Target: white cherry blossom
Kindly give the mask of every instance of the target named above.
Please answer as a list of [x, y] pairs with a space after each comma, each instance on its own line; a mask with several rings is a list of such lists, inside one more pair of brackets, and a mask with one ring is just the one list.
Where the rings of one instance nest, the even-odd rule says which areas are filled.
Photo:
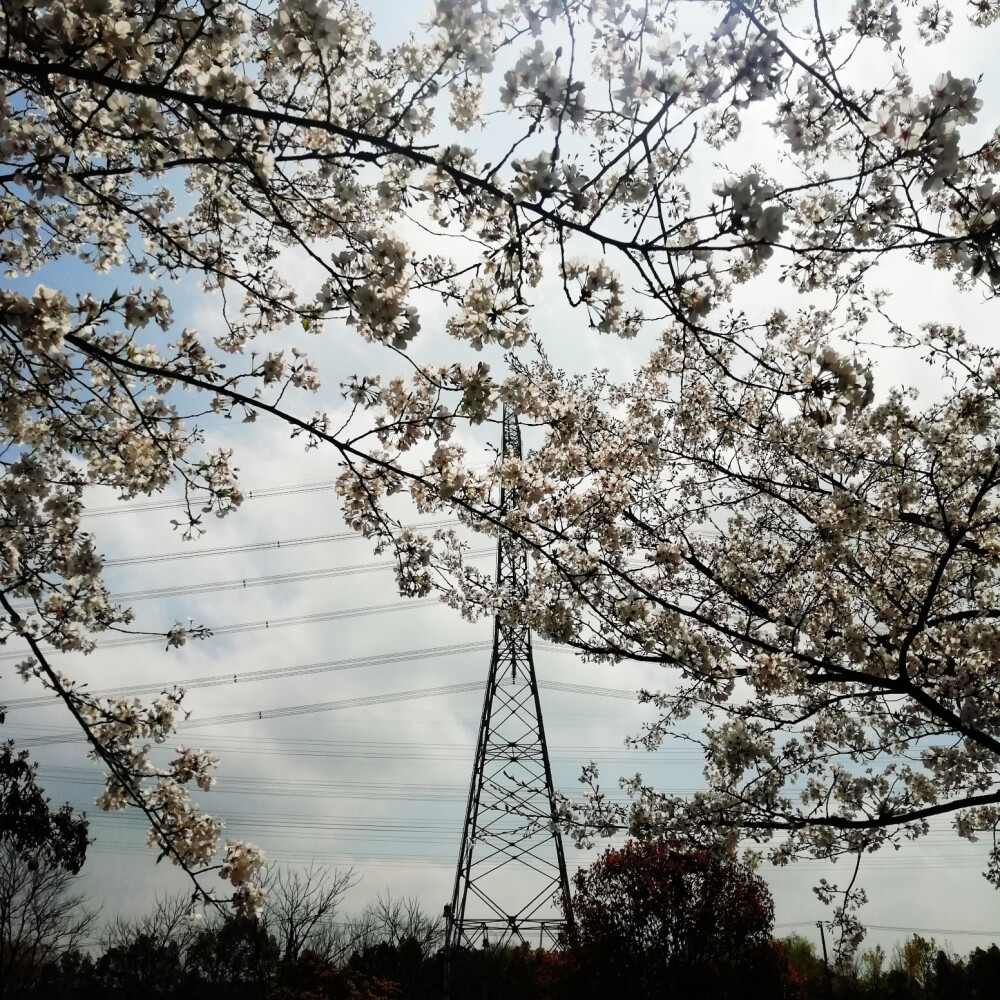
[[[996, 832], [1000, 803], [995, 618], [1000, 591], [996, 447], [1000, 357], [985, 338], [954, 327], [945, 302], [920, 299], [921, 328], [906, 322], [895, 265], [949, 280], [994, 302], [1000, 285], [999, 150], [987, 85], [947, 69], [931, 79], [885, 56], [922, 39], [944, 60], [956, 34], [1000, 18], [999, 3], [855, 1], [838, 24], [819, 5], [790, 2], [621, 3], [616, 0], [436, 0], [412, 38], [390, 48], [355, 0], [8, 2], [0, 29], [0, 261], [9, 284], [0, 292], [0, 640], [16, 649], [18, 674], [59, 694], [108, 773], [101, 807], [143, 809], [154, 848], [198, 878], [216, 867], [222, 819], [200, 811], [188, 791], [211, 788], [212, 752], [172, 746], [180, 691], [146, 703], [81, 691], [51, 665], [52, 652], [97, 651], [103, 634], [133, 621], [107, 591], [101, 554], [82, 522], [88, 486], [110, 487], [125, 500], [183, 484], [186, 508], [175, 527], [189, 539], [240, 508], [239, 457], [212, 439], [221, 419], [282, 421], [306, 446], [329, 449], [341, 464], [337, 491], [347, 523], [396, 557], [402, 592], [441, 595], [466, 615], [507, 613], [590, 657], [660, 662], [673, 672], [646, 743], [655, 748], [681, 719], [699, 722], [708, 788], [684, 800], [632, 782], [633, 810], [617, 814], [600, 798], [576, 816], [580, 834], [617, 827], [764, 842], [775, 860], [865, 852], [926, 830], [930, 816], [954, 814], [959, 835]], [[529, 603], [505, 609], [492, 580], [465, 564], [458, 530], [430, 537], [404, 528], [395, 512], [402, 497], [419, 513], [451, 512], [462, 529], [517, 533], [533, 554]], [[546, 353], [565, 334], [631, 339], [633, 375], [564, 371]], [[483, 473], [461, 431], [496, 420], [507, 403], [536, 428], [531, 448]], [[321, 372], [302, 341], [353, 332], [389, 369]], [[219, 870], [247, 914], [263, 905], [257, 849], [230, 843]], [[924, 358], [943, 389], [932, 404], [899, 384], [884, 352]], [[199, 331], [183, 298], [196, 285], [218, 321]], [[179, 622], [161, 636], [167, 648], [209, 637], [197, 622]], [[459, 343], [447, 357], [425, 357], [429, 325]], [[535, 319], [560, 296], [566, 322], [558, 337]], [[304, 253], [320, 276], [307, 288], [290, 260]], [[775, 152], [765, 165], [747, 160], [749, 130], [756, 146]], [[497, 507], [500, 486], [516, 491], [516, 510]], [[59, 284], [83, 266], [106, 278]], [[842, 898], [847, 941], [857, 888]]]

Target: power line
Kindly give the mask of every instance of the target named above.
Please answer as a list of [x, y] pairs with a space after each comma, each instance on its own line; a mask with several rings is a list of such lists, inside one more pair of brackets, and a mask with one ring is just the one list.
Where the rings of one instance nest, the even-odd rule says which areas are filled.
[[[178, 498], [164, 498], [157, 500], [139, 503], [130, 503], [126, 505], [124, 501], [109, 505], [88, 509], [83, 512], [85, 518], [96, 518], [111, 515], [172, 508], [181, 509], [185, 507], [185, 500]], [[336, 486], [336, 480], [322, 480], [303, 484], [268, 487], [246, 490], [244, 494], [244, 501], [282, 496], [297, 493], [306, 493], [326, 490]]]
[[[280, 550], [312, 545], [334, 543], [351, 540], [365, 541], [364, 536], [354, 531], [327, 534], [211, 547], [202, 549], [183, 545], [181, 551], [175, 550], [109, 559], [102, 564], [107, 568], [229, 555], [276, 549]], [[410, 524], [404, 528], [418, 530], [434, 530], [455, 525], [453, 518]], [[719, 534], [717, 530], [708, 528], [690, 532], [700, 537], [713, 537]], [[638, 561], [628, 567], [636, 570], [648, 567], [648, 562]], [[467, 554], [480, 554], [478, 550]]]
[[[226, 795], [279, 797], [328, 800], [332, 796], [351, 799], [404, 800], [438, 802], [464, 800], [467, 793], [467, 783], [450, 782], [432, 783], [379, 781], [375, 779], [368, 781], [293, 779], [221, 776], [211, 791], [211, 797]], [[105, 781], [91, 768], [70, 768], [45, 769], [45, 781], [70, 781], [75, 787], [88, 786], [103, 786]]]
[[[214, 725], [223, 725], [260, 720], [281, 718], [295, 715], [312, 714], [429, 697], [434, 697], [467, 692], [482, 689], [481, 680], [435, 687], [343, 700], [314, 703], [204, 718], [186, 723], [181, 729], [203, 728]], [[637, 693], [623, 690], [549, 681], [540, 685], [546, 689], [593, 695], [601, 697], [620, 697], [635, 699]]]
[[[354, 853], [320, 853], [301, 851], [277, 851], [270, 849], [268, 858], [287, 863], [334, 865], [352, 865], [363, 864], [365, 868], [434, 868], [451, 869], [455, 862], [439, 856], [409, 854], [376, 858], [360, 857]], [[89, 853], [121, 855], [148, 856], [151, 849], [144, 844], [101, 839], [89, 848]]]
[[[192, 729], [274, 719], [300, 715], [322, 713], [423, 698], [443, 696], [482, 690], [481, 680], [427, 688], [347, 699], [215, 716], [189, 721], [178, 726], [178, 732], [182, 733]], [[598, 696], [634, 699], [637, 692], [615, 689], [549, 681], [539, 683], [545, 689]], [[24, 746], [50, 745], [71, 742], [82, 737], [82, 733], [73, 731], [21, 741]]]
[[[308, 570], [285, 574], [270, 574], [256, 577], [234, 578], [229, 580], [122, 593], [113, 595], [114, 600], [122, 603], [203, 593], [214, 593], [227, 590], [242, 589], [334, 578], [338, 577], [384, 571], [394, 568], [394, 562], [382, 560], [363, 563], [350, 566]], [[465, 552], [466, 557], [477, 557], [493, 553], [490, 547]]]
[[968, 929], [915, 928], [902, 926], [888, 925], [866, 924], [865, 926], [871, 929], [880, 930], [910, 932], [922, 931], [922, 933], [995, 937], [1000, 938], [1000, 931], [994, 930], [980, 931]]
[[[189, 721], [178, 727], [178, 733], [214, 725], [227, 725], [235, 723], [268, 720], [287, 716], [340, 710], [426, 697], [441, 696], [481, 689], [481, 683], [477, 681], [401, 692], [328, 702], [246, 712]], [[78, 732], [68, 732], [62, 734], [23, 741], [24, 745], [49, 745], [74, 741], [83, 735]]]
[[[183, 729], [202, 728], [214, 725], [226, 725], [243, 722], [286, 717], [296, 715], [322, 713], [366, 706], [467, 692], [482, 689], [481, 680], [394, 693], [368, 696], [352, 699], [315, 703], [210, 717], [188, 722]], [[550, 681], [540, 686], [548, 689], [580, 694], [589, 694], [601, 697], [636, 698], [637, 692]]]
[[[241, 577], [220, 581], [181, 585], [111, 594], [112, 600], [121, 603], [132, 603], [145, 600], [185, 596], [202, 593], [210, 593], [300, 582], [385, 571], [394, 568], [394, 563], [388, 560], [376, 560], [355, 565], [299, 571], [285, 574], [267, 574], [255, 577]], [[493, 553], [492, 547], [466, 551], [466, 558], [475, 558]], [[24, 602], [15, 605], [15, 610], [25, 614], [33, 611], [35, 606]]]
[[[399, 662], [479, 652], [489, 647], [489, 642], [479, 641], [334, 660], [323, 661], [286, 667], [208, 675], [177, 681], [164, 680], [137, 685], [127, 685], [100, 692], [105, 697], [136, 695], [164, 691], [176, 686], [188, 690], [226, 685], [245, 684], [317, 673], [331, 672]], [[7, 704], [7, 712], [53, 705], [61, 703], [55, 694], [10, 700]]]
[[[110, 559], [104, 562], [105, 568], [208, 557], [274, 549], [286, 549], [316, 544], [334, 543], [349, 540], [364, 540], [363, 536], [354, 531], [321, 535], [221, 546], [202, 549], [184, 546], [182, 551], [173, 550], [168, 552], [156, 553]], [[453, 520], [441, 520], [411, 525], [410, 528], [431, 529], [453, 525]]]
[[[399, 744], [389, 741], [362, 743], [343, 742], [340, 748], [284, 749], [273, 738], [254, 739], [251, 746], [237, 746], [231, 741], [217, 739], [212, 735], [210, 749], [227, 759], [242, 756], [293, 757], [328, 761], [345, 760], [355, 765], [360, 761], [401, 761], [412, 762], [418, 758], [422, 761], [468, 761], [471, 744], [463, 743], [436, 744], [426, 743]], [[561, 765], [577, 766], [582, 758], [590, 759], [597, 755], [603, 763], [633, 766], [641, 752], [624, 748], [620, 745], [602, 745], [589, 744], [561, 746], [552, 753], [552, 760]], [[73, 731], [65, 731], [52, 737], [27, 736], [20, 738], [13, 734], [20, 747], [28, 748], [55, 742], [63, 744], [83, 735]], [[701, 762], [702, 757], [678, 755], [663, 763], [674, 765], [693, 765]], [[467, 795], [468, 782], [462, 786]]]
[[[865, 929], [913, 933], [978, 936], [1000, 938], [1000, 930], [986, 930], [929, 928], [897, 925], [883, 925], [864, 922]], [[816, 920], [805, 920], [801, 921], [777, 923], [773, 926], [784, 928], [815, 926]]]
[[[397, 611], [440, 603], [437, 598], [422, 598], [359, 608], [323, 612], [280, 619], [268, 619], [251, 622], [211, 627], [212, 637], [248, 632], [274, 629], [320, 622], [367, 616]], [[152, 635], [127, 636], [101, 643], [94, 652], [127, 646], [162, 643], [165, 635], [157, 633]], [[22, 659], [29, 654], [22, 652], [0, 654], [0, 663]], [[48, 655], [66, 655], [65, 651], [53, 650]]]
[[[553, 681], [540, 680], [539, 684], [543, 689], [558, 691], [566, 693], [573, 693], [632, 700], [638, 702], [638, 690], [621, 689]], [[558, 649], [558, 647], [539, 643], [536, 648], [545, 648]]]
[[[479, 652], [489, 648], [491, 644], [485, 640], [371, 655], [250, 671], [233, 671], [184, 679], [171, 678], [134, 685], [125, 685], [98, 692], [102, 697], [113, 697], [157, 693], [179, 687], [186, 691], [210, 687], [257, 683], [271, 680], [409, 661]], [[594, 694], [603, 690], [608, 697], [636, 699], [637, 692], [560, 682], [549, 682], [555, 689], [570, 693]], [[5, 704], [8, 712], [60, 704], [57, 695], [51, 694], [11, 700]], [[565, 648], [549, 643], [537, 643], [536, 648], [557, 652], [566, 652]]]
[[[379, 842], [398, 845], [401, 836], [407, 841], [417, 838], [423, 846], [453, 844], [452, 824], [448, 817], [403, 816], [352, 816], [339, 813], [333, 816], [276, 814], [272, 811], [253, 810], [246, 812], [225, 814], [231, 827], [264, 832], [277, 831], [285, 835], [282, 840], [328, 841], [334, 835], [338, 842], [362, 841], [367, 847]], [[982, 867], [982, 860], [954, 855], [940, 855], [931, 861], [921, 861], [921, 869], [934, 870], [969, 869]], [[95, 814], [94, 821], [103, 827], [132, 830], [145, 826], [145, 819], [138, 811], [130, 810], [122, 816]], [[903, 932], [922, 931], [935, 934], [961, 934], [999, 936], [997, 932], [957, 929], [919, 928], [896, 925], [865, 924], [871, 929]], [[864, 869], [870, 871], [912, 868], [913, 859], [886, 857], [867, 861]], [[775, 927], [815, 926], [815, 921], [779, 922]], [[270, 847], [269, 854], [282, 854], [280, 850]], [[107, 838], [101, 836], [96, 843], [108, 843]], [[356, 854], [342, 856], [359, 860]], [[438, 859], [433, 855], [421, 855], [429, 858]], [[814, 862], [828, 866], [829, 862]]]
[[[137, 503], [121, 500], [117, 503], [83, 510], [82, 517], [87, 518], [96, 518], [119, 514], [127, 514], [162, 509], [183, 509], [187, 504], [183, 498], [173, 497]], [[334, 488], [337, 481], [331, 479], [295, 484], [289, 484], [244, 490], [244, 503], [252, 500], [322, 491]], [[490, 467], [495, 463], [488, 461], [483, 461], [469, 464], [470, 469], [480, 470]]]
[[[213, 736], [211, 749], [227, 756], [259, 755], [313, 758], [323, 760], [348, 759], [352, 761], [365, 760], [412, 760], [417, 757], [429, 760], [468, 760], [469, 743], [444, 743], [381, 741], [283, 739], [267, 736], [217, 738]], [[644, 753], [617, 745], [610, 746], [590, 743], [584, 745], [562, 745], [553, 753], [553, 757], [563, 762], [576, 763], [581, 756], [600, 754], [602, 759], [610, 762], [611, 757], [622, 761], [633, 762]], [[51, 735], [21, 734], [13, 730], [10, 735], [23, 747], [33, 747], [53, 742], [64, 743], [83, 735], [77, 730], [61, 729]], [[656, 757], [672, 764], [698, 763], [704, 757], [696, 752], [681, 750], [672, 752], [659, 750]]]
[[[252, 777], [221, 776], [211, 791], [211, 798], [222, 795], [257, 796], [328, 800], [332, 797], [363, 800], [432, 802], [436, 804], [446, 802], [464, 802], [468, 791], [468, 783], [448, 782], [430, 783], [381, 781], [374, 779], [365, 781], [267, 778]], [[104, 781], [94, 768], [69, 768], [45, 769], [45, 781], [69, 781], [76, 787], [90, 786], [103, 787]], [[613, 801], [627, 801], [626, 796], [611, 796]], [[693, 789], [677, 789], [678, 792], [693, 792]]]

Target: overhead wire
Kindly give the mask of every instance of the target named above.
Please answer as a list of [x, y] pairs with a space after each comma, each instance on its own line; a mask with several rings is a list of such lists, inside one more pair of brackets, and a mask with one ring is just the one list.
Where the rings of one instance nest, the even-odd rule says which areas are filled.
[[[355, 657], [249, 671], [232, 671], [183, 679], [174, 678], [112, 688], [99, 692], [105, 698], [164, 692], [176, 688], [188, 690], [241, 684], [245, 685], [266, 681], [320, 673], [335, 672], [372, 666], [480, 652], [484, 652], [492, 646], [491, 641], [475, 641]], [[5, 704], [8, 712], [52, 705], [61, 703], [54, 693], [45, 695], [10, 700]], [[637, 697], [638, 691], [627, 692], [623, 689], [601, 688], [580, 684], [581, 689], [578, 693], [591, 694], [598, 690], [607, 692], [610, 697]], [[565, 652], [565, 648], [549, 643], [537, 643], [534, 648], [557, 652]], [[555, 689], [571, 692], [578, 686], [562, 681], [562, 686]]]
[[[394, 740], [326, 740], [261, 736], [244, 737], [227, 734], [219, 739], [212, 735], [212, 750], [228, 756], [253, 756], [314, 758], [318, 760], [412, 760], [416, 759], [442, 761], [469, 758], [469, 744]], [[582, 756], [600, 754], [603, 759], [615, 758], [634, 762], [637, 757], [643, 757], [646, 752], [619, 744], [608, 746], [590, 742], [586, 744], [560, 744], [550, 751], [550, 760], [576, 763]], [[704, 758], [695, 751], [660, 749], [657, 753], [656, 761], [667, 760], [671, 765], [701, 762]], [[27, 732], [21, 734], [13, 731], [19, 745], [26, 747], [42, 745], [49, 737]], [[76, 737], [76, 730], [60, 729], [51, 735], [58, 737]]]
[[[870, 923], [866, 921], [864, 925], [864, 929], [927, 934], [956, 935], [990, 937], [1000, 939], [1000, 930], [986, 930], [947, 928], [934, 928], [897, 925], [889, 925]], [[816, 927], [817, 920], [801, 920], [780, 922], [773, 925], [777, 928]]]
[[[280, 718], [296, 715], [313, 714], [430, 697], [436, 697], [483, 690], [482, 679], [474, 681], [356, 698], [306, 704], [209, 717], [188, 722], [182, 727], [188, 729]], [[549, 681], [538, 681], [538, 686], [546, 690], [552, 690], [603, 697], [636, 698], [636, 692], [615, 689]]]
[[[178, 497], [166, 497], [155, 500], [136, 502], [132, 500], [120, 500], [116, 503], [85, 509], [82, 516], [86, 518], [96, 518], [119, 514], [126, 514], [163, 509], [183, 509], [186, 505], [185, 499]], [[335, 488], [338, 480], [330, 479], [299, 483], [257, 488], [247, 488], [243, 490], [244, 502], [260, 499], [322, 491]], [[490, 467], [495, 463], [488, 461], [482, 461], [469, 464], [468, 468], [480, 470]]]
[[[375, 778], [363, 781], [320, 779], [269, 778], [224, 775], [219, 777], [210, 794], [211, 799], [221, 795], [280, 797], [306, 800], [319, 799], [326, 801], [333, 797], [347, 799], [373, 799], [383, 802], [431, 802], [438, 803], [447, 801], [464, 802], [468, 792], [468, 782], [416, 782], [386, 781]], [[67, 767], [45, 769], [46, 782], [70, 781], [76, 787], [87, 786], [104, 787], [104, 783], [96, 768]], [[691, 788], [678, 791], [695, 791]]]
[[[417, 598], [379, 605], [348, 609], [329, 611], [278, 619], [262, 619], [254, 621], [221, 626], [211, 626], [210, 633], [212, 637], [295, 626], [351, 618], [355, 618], [441, 604], [437, 598]], [[129, 635], [101, 643], [94, 652], [98, 652], [128, 646], [162, 643], [165, 637], [162, 633]], [[0, 663], [24, 659], [26, 652], [0, 653]], [[58, 656], [68, 655], [72, 652], [53, 650], [47, 655]]]
[[[136, 601], [329, 578], [390, 569], [391, 561], [323, 569], [130, 592], [117, 596], [118, 601]], [[405, 692], [211, 717], [186, 724], [187, 729], [386, 703], [482, 689], [480, 681]], [[104, 565], [114, 567], [298, 547], [361, 538], [355, 531], [331, 534], [157, 554], [151, 554], [108, 560]], [[388, 654], [251, 672], [244, 683], [325, 670], [342, 670], [364, 665], [476, 651], [490, 645], [482, 642], [395, 654]], [[433, 600], [417, 600], [342, 611], [225, 626], [213, 630], [220, 635], [382, 613], [429, 603]], [[540, 682], [540, 687], [574, 693], [633, 699], [636, 692], [557, 682]], [[183, 506], [183, 500], [163, 500], [123, 507], [116, 505], [84, 512], [87, 517], [100, 517], [109, 514]], [[330, 488], [333, 480], [248, 491], [248, 498], [304, 493]], [[101, 649], [162, 640], [162, 636], [123, 638], [102, 645]], [[185, 688], [230, 683], [228, 674], [183, 682]], [[148, 684], [138, 687], [115, 689], [112, 693], [139, 693], [160, 689], [160, 685]], [[930, 929], [929, 933], [977, 934], [990, 937], [997, 932]], [[388, 827], [376, 823], [363, 828], [365, 837], [384, 828], [399, 832], [390, 819]], [[269, 815], [255, 816], [255, 824], [274, 822], [284, 828], [290, 817], [273, 820]], [[415, 527], [433, 529], [454, 523], [448, 520], [424, 523]], [[312, 821], [309, 817], [293, 817], [304, 832]], [[919, 929], [868, 924], [872, 929], [915, 930]], [[474, 557], [489, 554], [493, 549], [478, 549], [466, 554]], [[21, 699], [17, 707], [28, 707], [28, 702], [42, 703], [42, 699]], [[15, 659], [21, 654], [5, 654], [0, 660]], [[403, 859], [386, 859], [382, 864], [391, 865]], [[241, 815], [229, 817], [235, 821], [248, 818]], [[319, 823], [320, 828], [329, 830], [329, 823]], [[272, 791], [268, 794], [296, 794]]]
[[[350, 540], [367, 541], [360, 533], [352, 531], [245, 543], [237, 543], [207, 548], [184, 547], [180, 550], [118, 557], [104, 560], [103, 567], [109, 568], [167, 562], [271, 550], [286, 550], [299, 547], [340, 542]], [[410, 529], [419, 529], [435, 530], [439, 528], [454, 527], [456, 523], [453, 518], [415, 523], [403, 526]], [[718, 532], [707, 529], [691, 533], [701, 536], [714, 536]], [[639, 561], [629, 567], [636, 570], [648, 566], [646, 561]]]
[[[177, 687], [189, 690], [236, 684], [247, 684], [319, 673], [333, 672], [435, 657], [443, 657], [485, 651], [492, 644], [485, 640], [363, 656], [321, 661], [305, 664], [248, 671], [233, 671], [184, 679], [153, 681], [140, 684], [115, 687], [99, 693], [106, 697], [114, 697], [156, 693]], [[54, 693], [41, 696], [10, 700], [5, 704], [9, 712], [62, 703]]]
[[[312, 851], [277, 851], [271, 848], [268, 858], [283, 863], [293, 863], [341, 866], [355, 866], [362, 863], [365, 868], [398, 868], [445, 869], [454, 872], [454, 860], [444, 856], [434, 856], [411, 854], [388, 857], [363, 857], [357, 853], [335, 852], [320, 853]], [[133, 842], [110, 841], [102, 838], [89, 848], [91, 852], [103, 855], [114, 855], [149, 856], [149, 848], [137, 840]]]
[[[424, 846], [441, 845], [456, 846], [455, 825], [447, 816], [437, 826], [417, 817], [408, 823], [389, 816], [384, 823], [303, 823], [294, 827], [294, 833], [286, 828], [282, 817], [263, 814], [257, 817], [249, 816], [237, 821], [227, 814], [233, 828], [252, 831], [254, 835], [282, 832], [282, 841], [334, 841], [340, 844], [360, 842], [359, 853], [377, 844], [384, 844], [391, 848], [398, 845], [401, 839], [416, 839]], [[939, 861], [920, 866], [929, 870], [974, 869], [982, 867], [982, 862], [975, 859], [958, 859], [942, 857]], [[887, 858], [880, 861], [873, 861], [866, 866], [866, 871], [889, 871], [912, 867], [912, 860]], [[106, 828], [122, 819], [107, 816], [100, 824]], [[267, 854], [273, 854], [270, 846]], [[389, 853], [384, 847], [382, 852]]]
[[[115, 596], [117, 600], [131, 602], [319, 580], [389, 569], [391, 562], [370, 563], [303, 571], [128, 592]], [[287, 835], [290, 820], [297, 824], [300, 838], [311, 839], [335, 831], [341, 839], [386, 840], [386, 835], [395, 843], [401, 830], [399, 819], [377, 820], [340, 817], [338, 825], [311, 817], [293, 817], [259, 813], [231, 814], [231, 822], [250, 822], [256, 827], [278, 827]], [[109, 568], [293, 548], [361, 539], [355, 531], [202, 549], [188, 548], [181, 552], [156, 553], [108, 560], [105, 565]], [[445, 656], [482, 650], [490, 644], [481, 642], [391, 654], [385, 654], [250, 672], [239, 676], [244, 684], [284, 677], [437, 656]], [[235, 714], [200, 720], [186, 728], [226, 724], [233, 722], [318, 712], [482, 689], [478, 682], [335, 702]], [[360, 798], [392, 796], [420, 801], [460, 801], [462, 786], [425, 785], [422, 792], [419, 786], [371, 782], [339, 785], [339, 795]], [[430, 602], [417, 601], [339, 612], [221, 627], [214, 632], [219, 635], [361, 615], [383, 613]], [[230, 748], [228, 752], [331, 755], [330, 741], [287, 741], [288, 746]], [[451, 868], [451, 860], [428, 855], [409, 854], [365, 859], [365, 866], [388, 867], [410, 866]], [[183, 499], [161, 499], [145, 503], [117, 504], [86, 510], [83, 516], [89, 518], [184, 506]], [[329, 490], [335, 483], [334, 479], [294, 485], [270, 487], [246, 491], [247, 500]], [[285, 781], [268, 784], [267, 795], [320, 797], [338, 790], [337, 783], [327, 782], [321, 790], [314, 781], [299, 782], [310, 791]], [[868, 924], [871, 930], [998, 937], [999, 931], [929, 928]], [[582, 694], [634, 698], [634, 692], [555, 682], [541, 683], [540, 687]], [[146, 853], [140, 844], [116, 844], [102, 839], [93, 848], [98, 853]], [[252, 795], [262, 785], [256, 780], [227, 779], [230, 794]], [[183, 687], [208, 687], [230, 683], [230, 674], [185, 680]], [[416, 833], [427, 843], [432, 824], [420, 820], [406, 823], [401, 831]], [[959, 857], [922, 866], [934, 868], [979, 866], [980, 862]], [[108, 694], [141, 693], [162, 689], [164, 685], [149, 683], [137, 687], [112, 689]], [[316, 852], [276, 852], [289, 861], [297, 859], [310, 864], [318, 859]], [[374, 755], [370, 744], [367, 751], [354, 741], [346, 741], [343, 756]], [[324, 854], [323, 859], [339, 863], [357, 863], [357, 853]], [[104, 644], [102, 648], [162, 640], [158, 637], [123, 639]], [[416, 526], [429, 529], [448, 526], [453, 521], [441, 520]], [[395, 749], [395, 756], [407, 757], [414, 749], [385, 744]], [[16, 704], [21, 707], [42, 703], [44, 699], [21, 699]], [[812, 920], [777, 925], [782, 927], [809, 926]], [[491, 553], [492, 549], [481, 549], [467, 554], [474, 557]], [[455, 744], [456, 755], [466, 756], [467, 748]], [[690, 753], [691, 760], [701, 759], [699, 754]], [[436, 833], [433, 842], [444, 842]], [[892, 867], [891, 862], [873, 867]], [[912, 863], [907, 859], [899, 859], [904, 865]], [[589, 753], [602, 748], [587, 747]], [[440, 820], [434, 828], [442, 829]]]
[[[284, 574], [270, 574], [254, 577], [239, 577], [228, 580], [128, 592], [112, 595], [113, 601], [130, 603], [139, 601], [220, 592], [228, 590], [242, 590], [259, 587], [327, 579], [353, 575], [387, 571], [394, 568], [394, 562], [383, 560], [346, 566], [307, 570]], [[495, 553], [495, 549], [491, 547], [471, 550], [464, 554], [468, 558], [476, 558]]]
[[[350, 531], [285, 539], [217, 546], [210, 548], [200, 548], [184, 546], [181, 551], [175, 550], [109, 559], [104, 561], [105, 568], [166, 562], [270, 550], [283, 550], [310, 545], [332, 543], [350, 540], [365, 541], [364, 536], [354, 531]], [[433, 529], [453, 525], [455, 521], [448, 519], [411, 525], [407, 527]]]
[[[432, 697], [437, 697], [483, 690], [483, 683], [481, 679], [475, 681], [324, 702], [312, 702], [299, 705], [220, 715], [186, 721], [177, 726], [178, 734], [194, 729], [337, 711]], [[549, 681], [538, 681], [539, 688], [570, 693], [633, 699], [637, 693], [625, 690]], [[83, 739], [82, 733], [68, 731], [63, 733], [26, 739], [22, 745], [31, 746], [51, 745]]]
[[[152, 510], [173, 508], [180, 509], [185, 506], [185, 500], [178, 498], [163, 498], [156, 500], [143, 502], [125, 501], [88, 509], [83, 512], [85, 518], [95, 518], [118, 514], [132, 513]], [[244, 501], [282, 496], [298, 493], [317, 492], [335, 487], [336, 480], [322, 480], [304, 483], [244, 490]]]
[[[401, 839], [405, 843], [417, 838], [423, 846], [442, 844], [455, 845], [454, 824], [448, 816], [432, 817], [417, 815], [372, 816], [292, 814], [276, 815], [273, 811], [252, 810], [244, 812], [225, 814], [230, 827], [266, 832], [279, 831], [283, 834], [282, 840], [329, 840], [334, 837], [339, 842], [361, 841], [368, 846], [378, 843], [400, 844]], [[938, 870], [969, 869], [982, 867], [983, 860], [965, 854], [947, 853], [931, 859], [923, 858], [919, 862], [922, 869]], [[145, 826], [144, 816], [132, 809], [121, 818], [103, 814], [96, 819], [102, 827], [134, 830]], [[912, 868], [914, 861], [909, 857], [884, 856], [866, 860], [865, 870], [870, 871]], [[830, 866], [827, 859], [801, 859], [795, 864], [810, 868]], [[270, 855], [281, 855], [281, 851], [273, 841], [268, 851]], [[892, 930], [906, 930], [905, 926], [867, 925]], [[935, 933], [962, 933], [958, 930], [935, 929]], [[812, 922], [789, 922], [779, 926], [805, 925]], [[423, 854], [424, 858], [435, 859], [434, 855]], [[97, 843], [108, 842], [103, 836]], [[358, 861], [358, 855], [347, 855]]]

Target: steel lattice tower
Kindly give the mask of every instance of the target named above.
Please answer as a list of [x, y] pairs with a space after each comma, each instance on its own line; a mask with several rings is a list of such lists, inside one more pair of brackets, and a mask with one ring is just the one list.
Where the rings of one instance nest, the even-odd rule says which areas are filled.
[[[554, 790], [532, 653], [530, 629], [526, 625], [505, 622], [499, 614], [494, 619], [494, 641], [451, 905], [447, 910], [447, 948], [555, 943], [563, 922], [552, 900], [570, 898], [562, 838], [555, 824]], [[527, 598], [527, 558], [522, 544], [509, 535], [500, 534], [497, 555], [497, 585], [518, 604]], [[502, 455], [521, 458], [520, 431], [515, 411], [505, 404], [503, 412]], [[515, 493], [502, 490], [500, 510], [508, 510], [518, 502]]]

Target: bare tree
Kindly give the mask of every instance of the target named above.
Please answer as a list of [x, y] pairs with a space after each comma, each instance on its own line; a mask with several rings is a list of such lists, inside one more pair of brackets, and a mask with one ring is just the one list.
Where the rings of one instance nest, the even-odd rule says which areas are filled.
[[0, 839], [0, 997], [10, 996], [35, 979], [43, 967], [62, 953], [77, 948], [92, 926], [96, 913], [83, 907], [84, 897], [71, 891], [76, 876], [44, 856], [29, 857], [18, 852], [10, 841]]
[[195, 936], [193, 927], [186, 918], [189, 908], [188, 900], [183, 895], [157, 900], [154, 910], [137, 918], [125, 919], [118, 917], [102, 934], [104, 950], [96, 966], [98, 980], [108, 996], [151, 999], [173, 996], [183, 968], [184, 957]]
[[36, 781], [37, 765], [29, 760], [26, 751], [17, 752], [12, 741], [0, 746], [0, 998], [36, 978], [42, 967], [64, 951], [75, 948], [89, 929], [96, 914], [83, 908], [83, 897], [70, 891], [86, 856], [88, 825], [85, 817], [75, 814], [67, 804], [54, 811]]
[[343, 895], [358, 882], [353, 868], [344, 871], [310, 867], [306, 870], [283, 869], [271, 865], [264, 879], [268, 897], [266, 925], [281, 947], [280, 963], [283, 968], [297, 959], [303, 950], [310, 948], [323, 952], [321, 945], [326, 930], [337, 910]]
[[348, 963], [352, 955], [380, 941], [377, 925], [370, 909], [366, 909], [363, 913], [340, 920], [327, 921], [317, 927], [310, 944], [311, 949], [335, 966], [342, 966]]
[[330, 923], [317, 938], [316, 950], [335, 964], [344, 964], [356, 953], [360, 954], [384, 944], [396, 949], [404, 941], [415, 942], [423, 956], [431, 955], [443, 942], [443, 928], [441, 920], [427, 915], [414, 897], [404, 900], [394, 899], [388, 894], [380, 896], [360, 914], [341, 922]]
[[435, 950], [443, 941], [442, 919], [428, 916], [421, 908], [418, 900], [412, 897], [402, 900], [387, 895], [378, 897], [376, 903], [368, 909], [377, 937], [377, 941], [397, 947], [404, 941], [415, 941], [425, 956]]
[[127, 948], [140, 938], [146, 938], [161, 947], [175, 941], [180, 949], [184, 950], [194, 934], [194, 926], [189, 919], [190, 901], [186, 893], [156, 898], [154, 909], [137, 917], [127, 918], [117, 915], [112, 923], [106, 925], [101, 937], [104, 950], [108, 951], [114, 948]]

